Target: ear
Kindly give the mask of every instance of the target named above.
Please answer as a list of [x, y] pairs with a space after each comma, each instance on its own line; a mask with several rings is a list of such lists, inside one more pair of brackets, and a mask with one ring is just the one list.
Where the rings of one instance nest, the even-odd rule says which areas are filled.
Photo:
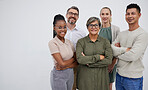
[[139, 17], [141, 17], [141, 13], [139, 13]]

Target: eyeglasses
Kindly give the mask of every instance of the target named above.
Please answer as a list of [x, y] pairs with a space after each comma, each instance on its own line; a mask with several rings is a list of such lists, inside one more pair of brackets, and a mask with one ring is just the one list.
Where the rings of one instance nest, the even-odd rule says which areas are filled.
[[78, 16], [78, 13], [68, 12], [68, 13], [70, 16], [75, 15], [73, 16]]
[[90, 29], [91, 28], [95, 27], [96, 28], [100, 27], [99, 26], [98, 24], [89, 24]]
[[54, 27], [61, 30], [64, 29], [64, 30], [68, 28], [66, 26], [62, 27], [62, 26], [57, 27], [59, 26]]

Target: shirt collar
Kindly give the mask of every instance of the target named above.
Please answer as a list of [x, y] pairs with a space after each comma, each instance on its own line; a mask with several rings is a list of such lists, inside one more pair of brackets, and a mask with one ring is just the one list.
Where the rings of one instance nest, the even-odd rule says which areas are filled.
[[[77, 30], [79, 30], [77, 26], [75, 26], [73, 30], [79, 31]], [[71, 30], [68, 28], [67, 26], [67, 30]]]
[[68, 40], [66, 38], [64, 43], [56, 36], [55, 36], [55, 40], [61, 45], [66, 44], [68, 44]]
[[[92, 41], [91, 40], [89, 37], [89, 33], [87, 36], [87, 41], [93, 43], [91, 42], [95, 43]], [[97, 40], [95, 42], [101, 41], [100, 40], [100, 38], [98, 34]]]

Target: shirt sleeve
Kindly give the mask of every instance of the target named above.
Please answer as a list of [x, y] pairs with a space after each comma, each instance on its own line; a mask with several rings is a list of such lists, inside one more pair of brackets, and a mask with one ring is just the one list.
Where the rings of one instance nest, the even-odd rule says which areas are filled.
[[88, 67], [105, 67], [112, 63], [112, 60], [113, 56], [111, 46], [109, 41], [107, 40], [106, 39], [105, 46], [105, 53], [104, 54], [105, 58], [102, 60], [95, 62], [97, 63], [89, 64]]
[[58, 45], [54, 42], [52, 41], [51, 40], [48, 44], [50, 51], [51, 54], [58, 53], [60, 52], [59, 49]]
[[83, 52], [84, 46], [84, 40], [80, 39], [81, 40], [78, 40], [76, 48], [76, 54], [77, 60], [79, 64], [84, 64], [84, 65], [92, 63], [94, 63], [100, 60], [100, 55], [99, 54], [95, 55], [87, 56], [83, 56], [81, 53]]
[[146, 49], [148, 44], [148, 39], [147, 41], [148, 35], [148, 34], [144, 33], [140, 35], [136, 38], [136, 39], [133, 45], [129, 51], [124, 53], [124, 54], [118, 56], [119, 59], [126, 61], [134, 61], [138, 60], [141, 56], [143, 56], [144, 53]]
[[120, 43], [120, 33], [112, 44], [111, 46], [113, 51], [113, 56], [117, 57], [117, 56], [122, 54], [125, 53], [127, 48], [123, 47], [116, 47], [115, 45], [116, 43]]

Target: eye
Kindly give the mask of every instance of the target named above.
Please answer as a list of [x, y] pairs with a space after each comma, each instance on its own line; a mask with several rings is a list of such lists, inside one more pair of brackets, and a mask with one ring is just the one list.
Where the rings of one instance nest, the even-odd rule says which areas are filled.
[[130, 15], [130, 13], [126, 13], [126, 15]]
[[130, 14], [134, 15], [137, 13], [133, 12]]
[[93, 24], [88, 25], [91, 26], [93, 26]]
[[59, 25], [59, 29], [62, 29], [61, 25], [60, 27]]
[[98, 24], [95, 24], [95, 26], [98, 26]]
[[104, 13], [101, 14], [104, 15]]
[[64, 30], [65, 29], [68, 27], [64, 26]]

